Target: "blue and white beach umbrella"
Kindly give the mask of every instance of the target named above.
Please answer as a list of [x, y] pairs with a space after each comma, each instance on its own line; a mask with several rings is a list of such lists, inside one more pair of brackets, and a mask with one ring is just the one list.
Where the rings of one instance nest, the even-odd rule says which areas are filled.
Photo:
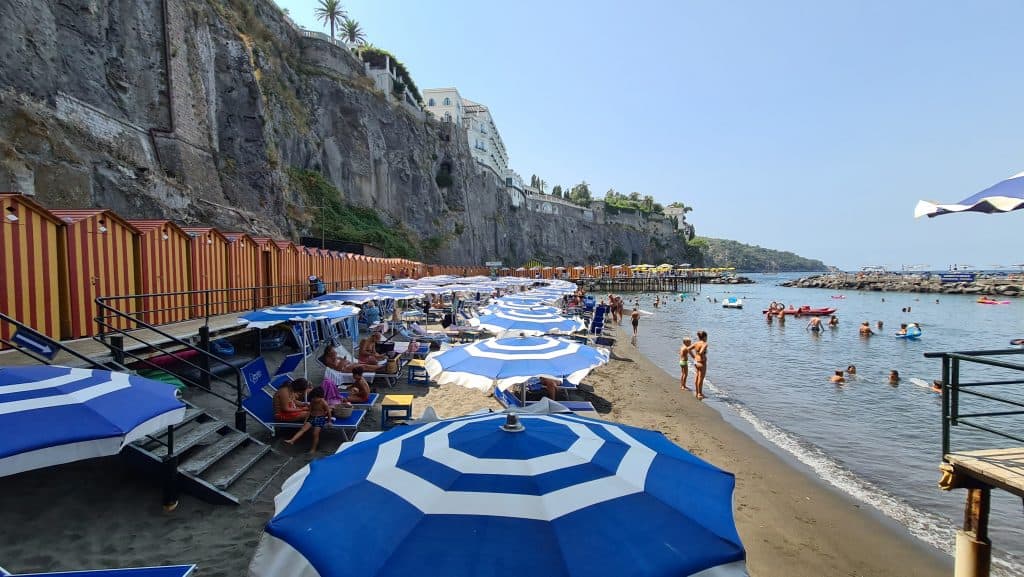
[[579, 384], [591, 370], [608, 362], [609, 355], [608, 351], [591, 347], [574, 341], [551, 337], [512, 337], [485, 339], [428, 355], [425, 367], [431, 379], [441, 384], [451, 383], [470, 388], [488, 390], [494, 385], [504, 390], [513, 385], [541, 376], [567, 380], [574, 384]]
[[511, 575], [555, 577], [688, 576], [745, 576], [745, 553], [731, 514], [735, 477], [693, 456], [657, 432], [569, 414], [517, 415], [518, 422], [501, 413], [471, 416], [398, 428], [350, 445], [335, 455], [314, 461], [287, 480], [275, 500], [276, 514], [267, 525], [250, 566], [250, 577], [293, 576], [387, 576], [504, 577]]
[[348, 303], [358, 305], [380, 298], [375, 292], [360, 290], [345, 290], [328, 293], [315, 298], [314, 301], [336, 301], [344, 303]]
[[535, 311], [527, 309], [501, 309], [495, 312], [479, 316], [479, 328], [495, 333], [515, 332], [530, 335], [537, 335], [552, 332], [570, 333], [584, 329], [586, 325], [580, 318], [568, 318], [560, 315], [542, 311]]
[[322, 320], [334, 320], [358, 315], [360, 311], [359, 307], [349, 306], [337, 301], [311, 301], [286, 305], [258, 310], [247, 313], [239, 317], [253, 328], [267, 328], [285, 322], [312, 322]]
[[379, 299], [408, 300], [421, 299], [424, 294], [422, 291], [414, 290], [410, 288], [395, 288], [387, 289], [381, 288], [374, 291]]
[[128, 443], [180, 422], [186, 410], [173, 385], [124, 373], [57, 366], [28, 366], [24, 367], [0, 367], [0, 476], [84, 459], [117, 454]]
[[112, 569], [64, 571], [40, 573], [23, 573], [9, 574], [0, 570], [0, 576], [5, 575], [12, 577], [187, 577], [192, 574], [196, 567], [195, 565], [177, 565], [173, 566], [163, 566], [128, 568]]
[[[263, 309], [247, 313], [238, 318], [248, 323], [248, 327], [263, 329], [285, 322], [303, 322], [302, 333], [303, 340], [302, 347], [306, 351], [306, 323], [315, 322], [323, 320], [331, 321], [359, 315], [360, 308], [348, 305], [341, 302], [328, 300], [329, 301], [310, 301]], [[308, 376], [308, 367], [305, 356], [303, 362], [304, 376]]]
[[1024, 171], [955, 204], [939, 204], [933, 201], [919, 201], [915, 208], [915, 218], [923, 216], [933, 217], [945, 214], [969, 211], [987, 213], [1002, 213], [1024, 208]]
[[525, 304], [519, 304], [502, 301], [500, 299], [480, 309], [481, 314], [497, 312], [501, 310], [506, 310], [521, 311], [525, 310], [544, 314], [557, 315], [561, 314], [561, 309], [551, 306], [540, 304], [535, 305]]

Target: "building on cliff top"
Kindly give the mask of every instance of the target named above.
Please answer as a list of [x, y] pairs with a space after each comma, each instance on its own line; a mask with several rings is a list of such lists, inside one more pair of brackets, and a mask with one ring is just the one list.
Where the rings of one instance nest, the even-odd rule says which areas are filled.
[[508, 156], [507, 151], [488, 108], [484, 105], [462, 98], [456, 88], [425, 89], [422, 94], [426, 102], [426, 110], [432, 114], [439, 120], [455, 123], [465, 130], [473, 157], [479, 164], [491, 170], [499, 182], [508, 183]]

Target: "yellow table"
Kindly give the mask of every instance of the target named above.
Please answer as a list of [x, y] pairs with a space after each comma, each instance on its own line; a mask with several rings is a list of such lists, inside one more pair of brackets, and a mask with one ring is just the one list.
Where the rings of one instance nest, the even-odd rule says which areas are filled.
[[413, 359], [406, 364], [407, 370], [407, 384], [416, 384], [429, 385], [429, 377], [425, 367], [426, 361], [422, 359]]
[[[392, 420], [408, 420], [412, 418], [412, 406], [414, 395], [409, 395], [391, 394], [385, 396], [381, 404], [381, 430], [389, 429], [392, 425]], [[396, 417], [392, 417], [391, 411], [400, 412]]]

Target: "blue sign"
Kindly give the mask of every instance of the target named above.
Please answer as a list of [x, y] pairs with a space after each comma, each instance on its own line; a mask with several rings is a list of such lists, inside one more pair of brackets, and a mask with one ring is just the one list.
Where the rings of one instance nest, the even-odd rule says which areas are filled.
[[976, 277], [976, 273], [940, 273], [940, 280], [942, 283], [965, 282], [974, 282]]
[[52, 340], [39, 333], [25, 327], [19, 327], [11, 338], [11, 342], [16, 344], [37, 354], [52, 360], [56, 355], [59, 349]]

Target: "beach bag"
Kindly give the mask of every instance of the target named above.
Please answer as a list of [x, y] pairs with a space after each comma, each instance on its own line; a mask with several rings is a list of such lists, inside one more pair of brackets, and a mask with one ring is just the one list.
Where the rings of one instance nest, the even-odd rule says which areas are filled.
[[388, 357], [386, 364], [384, 372], [388, 374], [397, 374], [399, 369], [398, 364], [398, 354], [392, 351], [387, 353]]
[[337, 419], [346, 419], [352, 416], [353, 411], [353, 407], [350, 405], [337, 405], [333, 410], [334, 417]]
[[215, 355], [223, 357], [229, 357], [235, 355], [235, 349], [232, 343], [225, 339], [218, 339], [211, 342], [211, 350]]

